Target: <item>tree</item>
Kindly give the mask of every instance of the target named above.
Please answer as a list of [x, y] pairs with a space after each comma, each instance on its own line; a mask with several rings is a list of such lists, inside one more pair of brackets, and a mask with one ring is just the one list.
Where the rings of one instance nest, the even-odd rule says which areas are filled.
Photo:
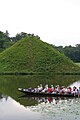
[[5, 34], [8, 38], [9, 37], [9, 33], [7, 29]]

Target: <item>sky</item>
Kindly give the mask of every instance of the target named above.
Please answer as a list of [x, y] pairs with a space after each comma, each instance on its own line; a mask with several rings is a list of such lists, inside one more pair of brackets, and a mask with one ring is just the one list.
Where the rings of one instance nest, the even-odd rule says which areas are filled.
[[40, 36], [41, 40], [42, 40], [48, 43], [58, 46], [63, 45], [61, 46], [66, 46], [70, 45], [75, 46], [76, 44], [80, 44], [80, 0], [0, 0], [0, 31], [1, 31], [5, 32], [7, 29], [10, 34], [10, 36], [14, 36], [18, 33], [23, 32], [29, 33]]

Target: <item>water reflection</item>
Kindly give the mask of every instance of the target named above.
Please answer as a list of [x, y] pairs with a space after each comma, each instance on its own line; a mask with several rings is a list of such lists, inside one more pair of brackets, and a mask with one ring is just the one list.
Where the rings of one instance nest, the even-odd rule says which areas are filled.
[[15, 101], [15, 100], [10, 97], [7, 97], [7, 100], [6, 97], [7, 96], [1, 95], [4, 97], [1, 97], [0, 102], [0, 120], [6, 120], [4, 119], [9, 120], [27, 120], [25, 119], [30, 120], [38, 120], [38, 118], [40, 114], [38, 113], [36, 113], [30, 110], [29, 108], [25, 109], [26, 108], [22, 105], [20, 105], [20, 103]]
[[[17, 98], [22, 101], [24, 101], [24, 99], [26, 103], [29, 103], [32, 105], [29, 105], [29, 106], [25, 104], [25, 106], [19, 102], [17, 102], [13, 99], [10, 97], [2, 95], [1, 93], [2, 98], [1, 96], [0, 107], [0, 113], [4, 113], [2, 114], [0, 114], [0, 118], [1, 120], [5, 120], [6, 117], [6, 120], [23, 120], [21, 119], [27, 120], [25, 119], [32, 120], [61, 120], [80, 120], [80, 98], [65, 98], [63, 97], [64, 98], [56, 97], [45, 97], [47, 98], [41, 97], [25, 97]], [[33, 101], [37, 101], [35, 103]], [[34, 103], [35, 104], [33, 104], [30, 103]], [[7, 97], [7, 101], [6, 98], [6, 97]]]
[[[66, 85], [64, 86], [68, 86], [74, 83], [75, 82], [80, 80], [80, 76], [74, 76], [68, 75], [70, 76], [64, 75], [65, 76], [59, 75], [55, 76], [57, 75], [52, 76], [46, 75], [48, 76], [0, 76], [0, 92], [6, 95], [11, 97], [21, 104], [25, 106], [29, 106], [32, 105], [37, 104], [37, 101], [33, 100], [32, 102], [29, 98], [26, 102], [25, 98], [24, 100], [21, 100], [17, 98], [23, 94], [21, 93], [17, 90], [19, 87], [24, 88], [35, 87], [39, 85], [41, 82], [43, 85], [43, 86], [47, 83], [49, 85], [53, 84], [54, 86], [58, 84], [61, 86]], [[79, 81], [78, 84], [80, 84]]]
[[[38, 104], [42, 104], [42, 103], [46, 104], [50, 103], [55, 104], [59, 104], [60, 102], [60, 104], [64, 102], [66, 103], [70, 101], [70, 102], [74, 100], [75, 101], [76, 100], [80, 100], [80, 98], [76, 98], [68, 97], [70, 98], [66, 97], [35, 97], [23, 96], [24, 97], [20, 97], [19, 99], [24, 100], [24, 98], [27, 102], [30, 101], [37, 101], [34, 103], [35, 104], [30, 106], [37, 106]], [[27, 106], [28, 106], [28, 105], [27, 104]], [[25, 107], [26, 107], [26, 106], [25, 105]]]
[[57, 99], [52, 98], [54, 99], [48, 98], [46, 104], [44, 100], [43, 103], [41, 100], [37, 106], [33, 106], [29, 107], [31, 111], [37, 112], [36, 111], [40, 113], [41, 113], [42, 117], [42, 119], [50, 120], [54, 120], [52, 119], [57, 120], [76, 120], [74, 119], [79, 120], [80, 118], [80, 105], [79, 107], [80, 103], [80, 98], [70, 99], [70, 98], [68, 99], [64, 98], [66, 99], [57, 98], [59, 99], [55, 98]]
[[8, 96], [6, 95], [4, 95], [0, 93], [0, 102], [4, 100], [6, 100], [7, 102]]

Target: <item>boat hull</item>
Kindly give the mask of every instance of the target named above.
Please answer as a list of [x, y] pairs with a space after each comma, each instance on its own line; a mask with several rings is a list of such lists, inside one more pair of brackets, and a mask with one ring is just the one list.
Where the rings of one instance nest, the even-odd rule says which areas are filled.
[[27, 90], [29, 89], [24, 89], [20, 88], [17, 90], [25, 94], [26, 95], [31, 96], [44, 97], [80, 97], [76, 94], [77, 95], [71, 94], [56, 94], [52, 93], [40, 92], [31, 92]]

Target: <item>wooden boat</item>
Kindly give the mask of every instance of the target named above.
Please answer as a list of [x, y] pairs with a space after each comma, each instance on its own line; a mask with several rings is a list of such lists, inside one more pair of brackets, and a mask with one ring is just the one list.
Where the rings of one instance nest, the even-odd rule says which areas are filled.
[[79, 97], [78, 94], [74, 95], [75, 94], [64, 94], [58, 93], [54, 93], [40, 92], [34, 92], [27, 90], [29, 89], [18, 88], [18, 92], [19, 91], [23, 93], [25, 93], [25, 95], [29, 96], [33, 96], [37, 97], [35, 96], [40, 97]]

